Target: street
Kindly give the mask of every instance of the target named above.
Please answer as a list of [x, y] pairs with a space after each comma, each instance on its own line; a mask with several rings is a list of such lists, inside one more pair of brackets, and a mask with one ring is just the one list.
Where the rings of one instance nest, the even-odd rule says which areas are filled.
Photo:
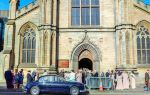
[[[111, 91], [113, 90], [107, 91], [109, 90], [102, 91], [100, 91], [97, 89], [88, 90], [90, 91], [90, 94], [82, 94], [85, 95], [150, 95], [150, 91], [144, 91], [143, 86], [144, 85], [137, 85], [137, 88], [136, 89], [122, 90], [117, 90]], [[15, 95], [25, 95], [25, 93], [24, 92], [20, 90], [10, 89], [6, 89], [5, 83], [1, 84], [0, 82], [0, 95], [12, 95], [10, 94]], [[48, 95], [57, 95], [55, 94], [45, 94]], [[61, 94], [56, 94], [59, 95], [63, 95]]]
[[[21, 90], [17, 90], [11, 89], [7, 89], [4, 87], [0, 86], [0, 95], [11, 95], [9, 94], [16, 95], [27, 95]], [[61, 94], [40, 94], [43, 95], [63, 95]], [[88, 94], [84, 93], [86, 94], [81, 94], [84, 95], [90, 95]], [[64, 95], [66, 95], [65, 93]]]

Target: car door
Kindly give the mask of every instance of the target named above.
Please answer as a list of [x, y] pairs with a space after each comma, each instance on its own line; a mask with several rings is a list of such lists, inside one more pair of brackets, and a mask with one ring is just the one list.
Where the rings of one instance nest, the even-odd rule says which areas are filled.
[[67, 92], [67, 87], [66, 89], [65, 81], [60, 80], [58, 76], [57, 75], [49, 77], [49, 81], [50, 83], [49, 88], [52, 92], [59, 93], [63, 93]]
[[67, 82], [65, 80], [57, 76], [55, 76], [54, 79], [55, 80], [51, 83], [54, 88], [56, 92], [65, 93], [67, 93], [69, 88], [68, 89]]
[[49, 80], [49, 77], [51, 76], [44, 76], [40, 78], [38, 82], [39, 82], [39, 87], [42, 92], [52, 92], [52, 89], [50, 89], [51, 83]]

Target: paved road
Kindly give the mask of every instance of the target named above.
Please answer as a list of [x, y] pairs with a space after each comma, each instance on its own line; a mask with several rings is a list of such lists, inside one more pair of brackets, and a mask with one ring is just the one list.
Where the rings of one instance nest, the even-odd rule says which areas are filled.
[[[150, 95], [150, 91], [143, 91], [143, 86], [141, 85], [142, 86], [138, 86], [136, 89], [132, 90], [133, 89], [118, 91], [106, 91], [92, 90], [90, 91], [90, 95]], [[0, 86], [0, 95], [24, 95], [26, 94], [22, 92], [24, 91], [18, 90], [10, 90], [5, 88], [7, 87], [3, 86]], [[53, 94], [46, 94], [49, 95], [55, 95]], [[59, 94], [57, 95], [61, 95], [63, 94]]]
[[[26, 95], [22, 90], [18, 90], [10, 89], [6, 89], [5, 87], [1, 87], [0, 85], [0, 95]], [[61, 94], [41, 94], [44, 95], [63, 95]], [[88, 94], [81, 94], [84, 95], [90, 95]], [[65, 93], [64, 95], [66, 95]]]

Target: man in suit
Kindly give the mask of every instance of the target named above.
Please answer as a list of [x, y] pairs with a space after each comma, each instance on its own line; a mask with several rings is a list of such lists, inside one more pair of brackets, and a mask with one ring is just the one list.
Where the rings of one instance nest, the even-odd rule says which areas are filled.
[[[149, 88], [149, 78], [150, 80], [149, 70], [147, 70], [147, 72], [145, 74], [145, 84], [147, 88]], [[148, 90], [149, 89], [147, 89], [147, 90]]]
[[5, 71], [5, 74], [4, 74], [6, 82], [7, 88], [9, 89], [13, 88], [13, 72], [12, 74], [11, 70], [7, 69], [9, 70]]

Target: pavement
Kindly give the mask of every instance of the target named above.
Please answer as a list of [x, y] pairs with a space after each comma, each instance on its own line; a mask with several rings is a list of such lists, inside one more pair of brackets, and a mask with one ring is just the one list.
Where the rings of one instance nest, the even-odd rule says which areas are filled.
[[120, 90], [109, 90], [111, 91], [105, 90], [103, 91], [95, 90], [91, 89], [93, 90], [90, 90], [90, 95], [150, 95], [150, 90], [148, 91], [144, 91], [144, 87], [143, 89], [144, 85], [138, 85], [137, 84], [136, 89]]
[[[111, 91], [113, 90], [109, 91], [108, 90], [100, 91], [98, 90], [100, 89], [93, 89], [89, 90], [90, 94], [91, 95], [150, 95], [150, 91], [144, 91], [143, 87], [145, 86], [143, 85], [137, 85], [137, 88], [136, 89], [122, 90], [117, 90]], [[23, 94], [22, 90], [17, 90], [13, 89], [12, 91], [12, 89], [8, 89], [6, 88], [6, 84], [4, 83], [0, 83], [0, 95], [8, 95], [12, 94], [15, 95], [23, 95]], [[8, 93], [10, 94], [5, 94]]]

